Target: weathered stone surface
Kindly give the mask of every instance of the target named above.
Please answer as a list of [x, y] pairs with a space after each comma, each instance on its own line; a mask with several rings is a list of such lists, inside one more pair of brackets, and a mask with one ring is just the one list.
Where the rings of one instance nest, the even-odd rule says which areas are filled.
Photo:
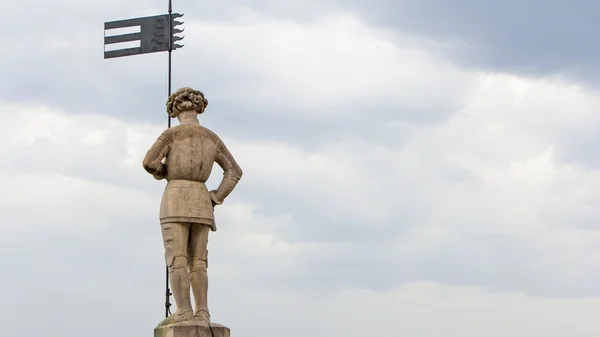
[[[214, 207], [221, 204], [236, 186], [242, 175], [241, 169], [221, 139], [214, 132], [199, 124], [198, 115], [203, 113], [208, 103], [202, 92], [189, 88], [181, 88], [171, 95], [167, 102], [167, 111], [171, 117], [179, 119], [179, 125], [165, 130], [158, 138], [147, 153], [143, 161], [143, 168], [157, 180], [167, 179], [167, 185], [163, 194], [159, 215], [171, 288], [177, 309], [175, 313], [161, 322], [158, 329], [159, 333], [177, 333], [172, 336], [186, 336], [194, 331], [210, 331], [207, 326], [198, 325], [197, 321], [210, 320], [207, 298], [208, 286], [208, 255], [207, 246], [209, 231], [216, 231], [214, 216]], [[216, 189], [208, 190], [205, 184], [208, 180], [215, 162], [224, 170], [222, 181]], [[175, 323], [187, 322], [194, 325], [171, 326]], [[221, 336], [230, 336], [227, 328], [227, 335], [223, 335], [226, 328], [220, 326]], [[191, 301], [191, 291], [195, 301], [193, 309]], [[162, 327], [172, 327], [164, 331]]]
[[188, 321], [159, 327], [154, 330], [154, 337], [212, 337], [211, 330], [215, 337], [230, 337], [230, 329], [220, 324], [213, 323], [209, 326], [206, 322], [196, 321]]

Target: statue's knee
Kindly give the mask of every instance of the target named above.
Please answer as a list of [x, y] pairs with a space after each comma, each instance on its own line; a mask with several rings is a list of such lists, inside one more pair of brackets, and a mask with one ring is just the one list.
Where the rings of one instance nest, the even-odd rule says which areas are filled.
[[207, 262], [206, 260], [196, 259], [191, 261], [190, 260], [189, 267], [190, 272], [199, 271], [206, 271], [207, 269]]
[[187, 268], [188, 264], [188, 260], [187, 256], [176, 256], [172, 259], [172, 263], [169, 267], [172, 269]]

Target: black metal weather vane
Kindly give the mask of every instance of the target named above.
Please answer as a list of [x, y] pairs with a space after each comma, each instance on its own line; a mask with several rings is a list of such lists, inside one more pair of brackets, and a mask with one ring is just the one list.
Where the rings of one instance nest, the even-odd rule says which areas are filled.
[[[181, 18], [184, 14], [172, 13], [172, 0], [169, 0], [168, 9], [168, 14], [135, 18], [108, 22], [104, 24], [104, 59], [168, 51], [168, 98], [171, 94], [171, 55], [172, 51], [183, 47], [184, 45], [176, 43], [184, 38], [176, 35], [181, 33], [185, 30], [177, 28], [184, 23], [175, 19]], [[169, 317], [171, 304], [170, 301], [171, 292], [169, 286], [169, 276], [167, 267], [166, 280], [165, 307], [165, 317]], [[107, 36], [107, 30], [133, 27], [140, 27], [138, 32]], [[111, 50], [106, 50], [108, 46], [125, 42], [135, 42], [139, 40], [139, 47], [135, 47]], [[168, 127], [171, 127], [171, 120], [167, 114]]]
[[[175, 13], [171, 14], [167, 14], [137, 18], [107, 22], [104, 23], [105, 28], [104, 47], [104, 59], [142, 54], [169, 51], [178, 49], [184, 46], [175, 42], [180, 41], [184, 38], [176, 35], [184, 31], [175, 27], [181, 26], [183, 22], [174, 20], [183, 16], [183, 14]], [[106, 36], [106, 30], [131, 27], [140, 27], [140, 32], [117, 35]], [[139, 41], [140, 45], [139, 47], [111, 50], [105, 49], [112, 44]], [[169, 48], [169, 39], [171, 43], [171, 48]], [[169, 30], [169, 21], [171, 22], [171, 26]], [[171, 34], [168, 33], [171, 29]]]

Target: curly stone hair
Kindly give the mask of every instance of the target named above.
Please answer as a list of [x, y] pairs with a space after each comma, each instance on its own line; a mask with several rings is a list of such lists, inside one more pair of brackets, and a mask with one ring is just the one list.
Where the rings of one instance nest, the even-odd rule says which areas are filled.
[[175, 118], [180, 112], [192, 110], [195, 111], [199, 114], [203, 113], [205, 109], [208, 104], [207, 100], [202, 92], [188, 87], [183, 87], [178, 90], [169, 97], [166, 104], [166, 109], [170, 117]]

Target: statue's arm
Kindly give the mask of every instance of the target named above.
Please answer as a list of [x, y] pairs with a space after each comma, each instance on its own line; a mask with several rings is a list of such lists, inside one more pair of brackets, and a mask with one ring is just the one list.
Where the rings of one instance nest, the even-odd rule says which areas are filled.
[[143, 167], [148, 173], [152, 174], [154, 178], [158, 180], [162, 179], [166, 177], [166, 170], [165, 166], [162, 161], [168, 153], [170, 148], [170, 144], [167, 139], [164, 132], [156, 141], [147, 153], [143, 161]]
[[220, 141], [219, 149], [217, 153], [215, 161], [224, 171], [222, 180], [218, 188], [210, 193], [214, 204], [221, 205], [226, 197], [231, 193], [241, 178], [243, 173], [242, 170], [233, 157], [225, 145]]

